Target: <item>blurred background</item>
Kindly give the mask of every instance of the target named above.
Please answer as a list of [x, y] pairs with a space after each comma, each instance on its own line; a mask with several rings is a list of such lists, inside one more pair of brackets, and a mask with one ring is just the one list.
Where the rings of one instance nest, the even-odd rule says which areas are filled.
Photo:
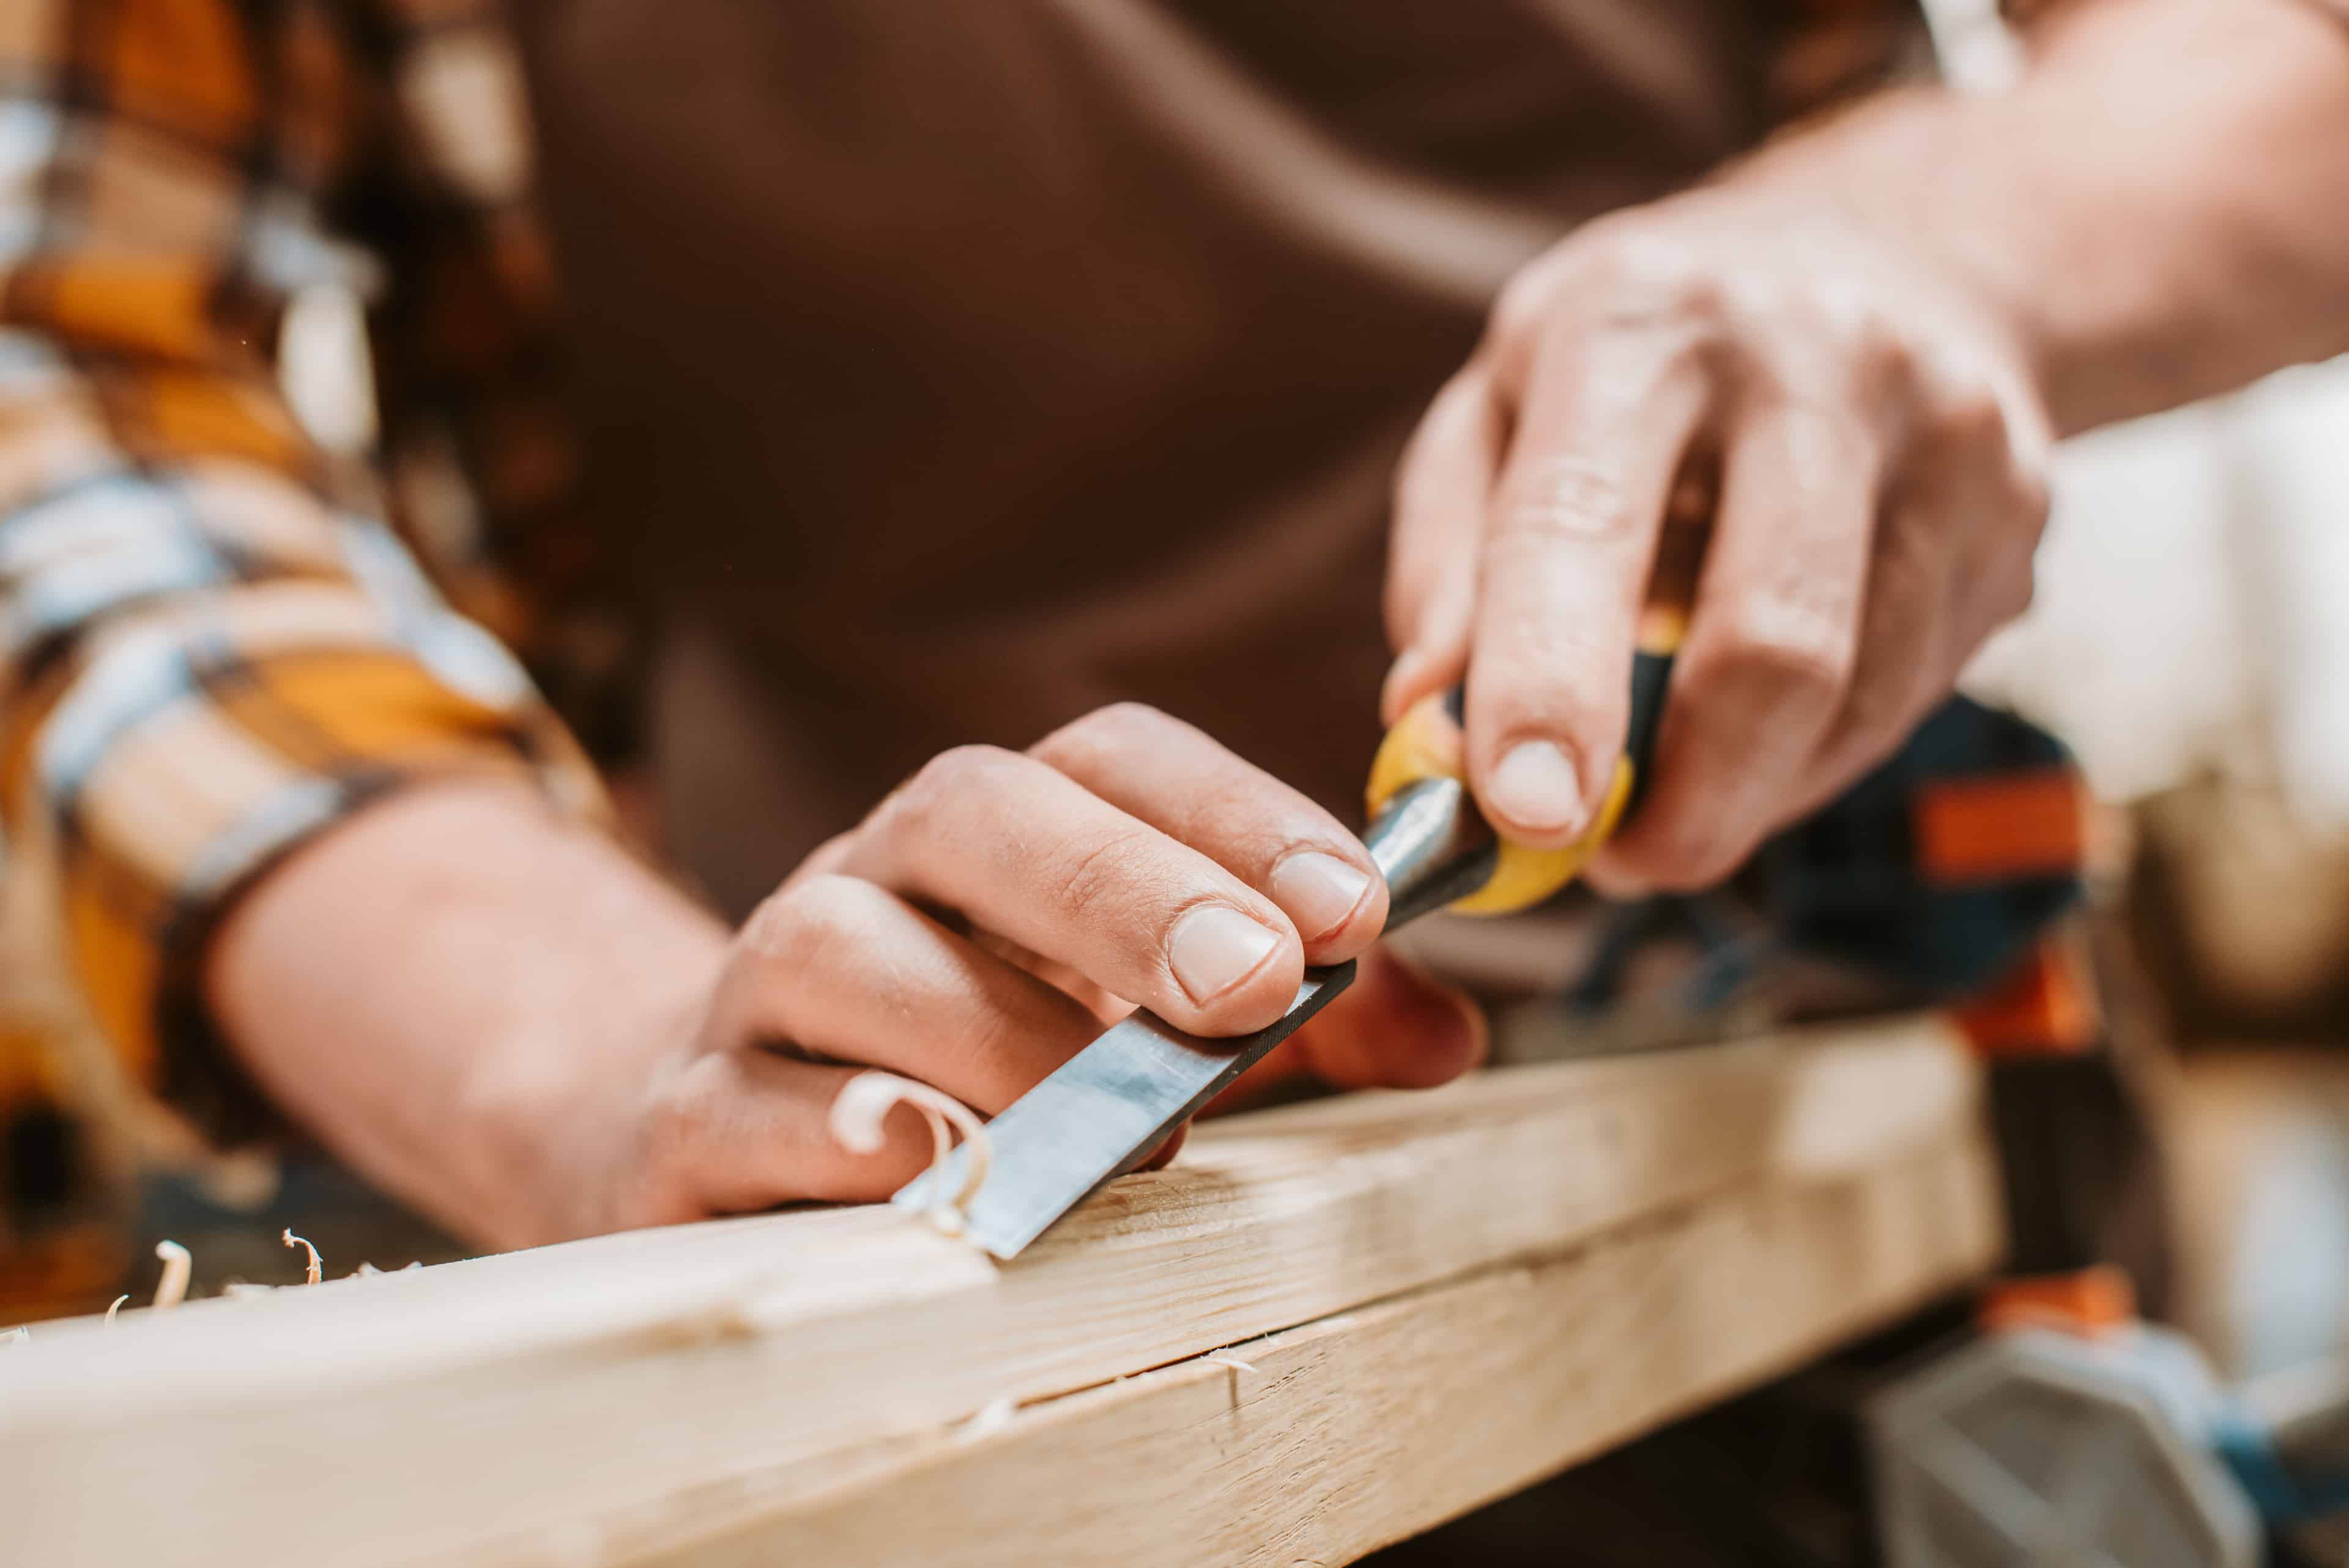
[[[2147, 1306], [2194, 1336], [2224, 1379], [2254, 1377], [2349, 1349], [2349, 362], [2276, 376], [2234, 397], [2093, 435], [2063, 450], [2033, 608], [1985, 649], [1966, 681], [1970, 695], [2038, 722], [2070, 746], [2095, 794], [2087, 906], [2076, 939], [2100, 982], [2137, 1130], [2118, 1220]], [[169, 1236], [194, 1252], [197, 1293], [300, 1280], [303, 1258], [277, 1240], [287, 1226], [316, 1241], [333, 1274], [450, 1258], [459, 1249], [319, 1155], [299, 1146], [219, 1154], [126, 1087], [65, 996], [47, 896], [0, 852], [0, 1325], [103, 1309], [116, 1294], [152, 1289], [155, 1241]], [[1814, 966], [1718, 961], [1740, 954], [1734, 910], [1671, 909], [1640, 929], [1583, 900], [1509, 927], [1428, 922], [1413, 945], [1502, 1001], [1496, 1053], [1509, 1058], [1664, 1044], [1888, 1003]], [[325, 286], [298, 300], [285, 327], [283, 373], [289, 400], [322, 445], [357, 452], [374, 438], [360, 310], [351, 296]], [[1989, 88], [2013, 64], [1985, 14], [1958, 3], [1935, 12], [1937, 43], [1953, 77]]]
[[2175, 1249], [2174, 1313], [2230, 1375], [2268, 1372], [2340, 1346], [2349, 1315], [2349, 1057], [2341, 1053], [2349, 1000], [2349, 367], [2338, 363], [2278, 376], [2233, 398], [2090, 436], [2063, 452], [2055, 523], [2041, 552], [2034, 608], [1983, 651], [1968, 682], [1980, 696], [2010, 703], [2063, 736], [2127, 833], [2099, 908], [2149, 1005], [2137, 1049], [2167, 1165]]

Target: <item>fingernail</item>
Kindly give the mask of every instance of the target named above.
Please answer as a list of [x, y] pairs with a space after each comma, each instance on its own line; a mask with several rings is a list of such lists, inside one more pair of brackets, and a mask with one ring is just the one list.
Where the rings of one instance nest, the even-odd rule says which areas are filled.
[[1270, 929], [1228, 906], [1211, 904], [1194, 909], [1180, 918], [1170, 932], [1167, 948], [1169, 964], [1181, 985], [1195, 1002], [1204, 1004], [1247, 978], [1276, 947], [1278, 939]]
[[1268, 877], [1268, 892], [1297, 924], [1299, 932], [1311, 940], [1340, 927], [1361, 905], [1371, 882], [1367, 874], [1335, 856], [1317, 851], [1299, 851], [1287, 856], [1275, 866]]
[[1561, 746], [1546, 739], [1521, 742], [1506, 753], [1486, 783], [1486, 802], [1512, 826], [1542, 833], [1564, 832], [1580, 827], [1583, 818], [1580, 784], [1572, 760]]

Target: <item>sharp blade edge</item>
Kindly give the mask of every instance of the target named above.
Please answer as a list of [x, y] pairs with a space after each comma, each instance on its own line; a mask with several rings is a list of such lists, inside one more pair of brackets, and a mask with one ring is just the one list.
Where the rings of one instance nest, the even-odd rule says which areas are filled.
[[[1309, 970], [1290, 1009], [1274, 1025], [1249, 1036], [1213, 1039], [1187, 1034], [1148, 1012], [1138, 1012], [1110, 1029], [988, 1124], [993, 1159], [988, 1177], [966, 1210], [968, 1237], [999, 1259], [1009, 1259], [1102, 1183], [1148, 1158], [1174, 1130], [1353, 981], [1354, 963]], [[934, 1179], [957, 1188], [967, 1168], [968, 1149], [957, 1147], [944, 1166], [908, 1183], [892, 1200], [900, 1207], [921, 1212], [931, 1207]]]

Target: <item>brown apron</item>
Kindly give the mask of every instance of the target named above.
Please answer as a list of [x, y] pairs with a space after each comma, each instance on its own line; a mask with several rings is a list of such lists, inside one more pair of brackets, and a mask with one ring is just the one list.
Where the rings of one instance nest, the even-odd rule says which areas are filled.
[[966, 741], [1019, 746], [1101, 703], [1133, 698], [1175, 712], [1352, 818], [1376, 728], [1386, 501], [1392, 463], [1421, 408], [1472, 348], [1491, 296], [1514, 268], [1576, 221], [1688, 182], [1766, 128], [1764, 7], [1754, 0], [545, 0], [523, 9], [547, 197], [567, 286], [594, 511], [628, 556], [661, 631], [650, 728], [678, 859], [735, 913], [933, 752]]

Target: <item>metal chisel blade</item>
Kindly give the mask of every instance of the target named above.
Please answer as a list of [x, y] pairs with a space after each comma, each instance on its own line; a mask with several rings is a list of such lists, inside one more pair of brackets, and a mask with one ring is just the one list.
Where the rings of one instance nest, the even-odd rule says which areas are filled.
[[[988, 1124], [993, 1159], [988, 1177], [965, 1210], [966, 1234], [992, 1255], [1008, 1261], [1101, 1184], [1146, 1158], [1185, 1120], [1352, 982], [1354, 963], [1309, 970], [1290, 1009], [1272, 1025], [1250, 1036], [1214, 1039], [1187, 1034], [1147, 1012], [1138, 1012], [1110, 1029]], [[932, 1180], [942, 1178], [950, 1191], [962, 1181], [968, 1150], [958, 1147], [941, 1168], [909, 1182], [892, 1201], [919, 1212], [932, 1207]]]

